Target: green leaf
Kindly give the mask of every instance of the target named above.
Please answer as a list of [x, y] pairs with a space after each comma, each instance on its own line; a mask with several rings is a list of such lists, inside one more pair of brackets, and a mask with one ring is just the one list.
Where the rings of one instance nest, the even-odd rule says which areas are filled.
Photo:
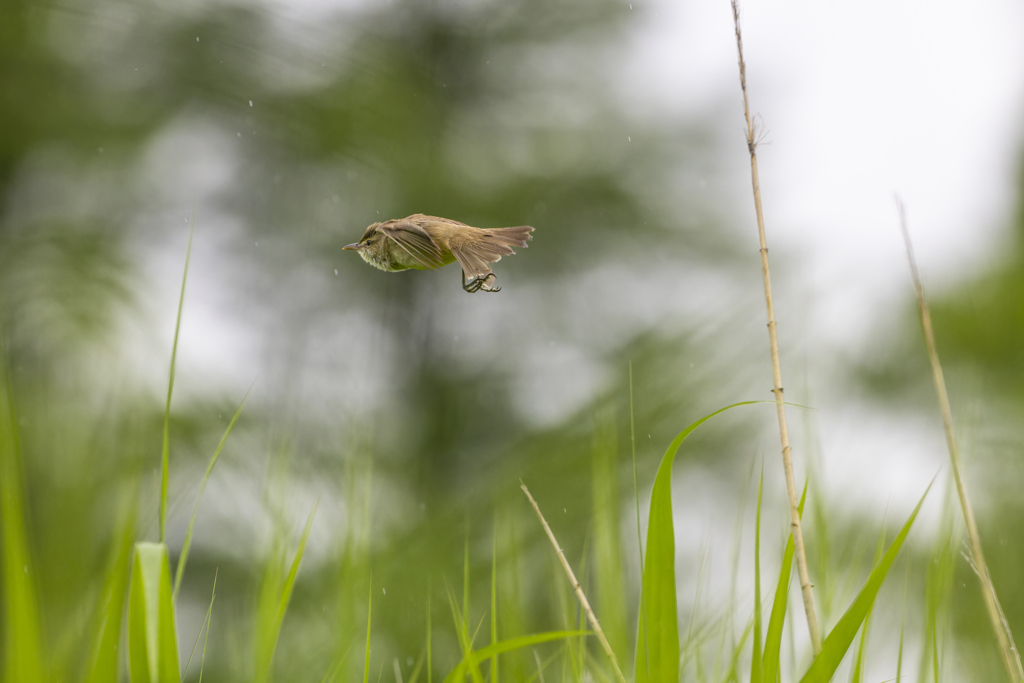
[[518, 637], [498, 642], [481, 649], [469, 653], [469, 657], [464, 658], [462, 662], [446, 676], [443, 683], [455, 683], [464, 679], [471, 666], [475, 666], [485, 660], [507, 652], [543, 643], [575, 637], [590, 635], [590, 631], [559, 631], [547, 632]]
[[179, 667], [174, 608], [171, 596], [170, 573], [167, 548], [164, 543], [136, 543], [129, 601], [128, 628], [129, 671], [132, 683], [179, 683]]
[[40, 623], [35, 582], [27, 534], [23, 493], [23, 475], [13, 395], [6, 370], [4, 350], [0, 345], [0, 531], [2, 538], [0, 549], [0, 564], [3, 574], [3, 586], [2, 590], [4, 622], [4, 680], [8, 683], [36, 683], [44, 680], [43, 660], [40, 642]]
[[666, 451], [656, 476], [651, 499], [643, 577], [642, 601], [643, 615], [638, 624], [635, 676], [636, 683], [665, 683], [679, 681], [680, 655], [674, 562], [675, 552], [671, 496], [671, 471], [674, 458], [683, 441], [698, 427], [711, 418], [731, 408], [759, 403], [763, 401], [747, 401], [726, 406], [694, 422], [677, 435]]
[[[785, 547], [782, 564], [777, 585], [765, 640], [763, 659], [763, 680], [767, 683], [778, 683], [780, 676], [780, 656], [781, 640], [786, 613], [790, 580], [794, 553], [794, 544], [792, 533], [790, 533]], [[806, 481], [799, 505], [799, 512], [802, 517], [808, 487]]]
[[825, 683], [831, 679], [853, 641], [858, 630], [870, 611], [879, 590], [907, 535], [931, 487], [930, 483], [921, 499], [878, 565], [873, 570], [864, 586], [844, 615], [840, 619], [823, 643], [822, 650], [812, 663], [809, 669], [802, 679], [800, 683]]

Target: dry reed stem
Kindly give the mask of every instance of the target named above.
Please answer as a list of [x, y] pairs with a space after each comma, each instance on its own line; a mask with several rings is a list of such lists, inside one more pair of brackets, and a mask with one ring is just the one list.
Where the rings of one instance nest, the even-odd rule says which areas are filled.
[[979, 533], [962, 474], [960, 458], [948, 395], [936, 347], [930, 314], [917, 268], [902, 201], [897, 196], [896, 200], [902, 232], [916, 295], [917, 303], [935, 386], [938, 397], [955, 483], [971, 546], [971, 566], [979, 577], [986, 606], [999, 646], [1001, 656], [1011, 682], [1018, 683], [1024, 679], [1024, 670], [1008, 624], [1002, 611], [984, 559]]
[[813, 649], [815, 657], [821, 650], [821, 639], [807, 563], [799, 509], [799, 500], [795, 481], [785, 408], [771, 286], [768, 255], [760, 193], [756, 152], [757, 140], [756, 131], [750, 116], [747, 95], [741, 33], [737, 0], [731, 0], [739, 62], [740, 78], [747, 131], [747, 143], [750, 156], [754, 202], [758, 228], [763, 279], [766, 301], [771, 358], [774, 386], [772, 391], [775, 398], [790, 512], [792, 533], [802, 596]]
[[585, 595], [551, 529], [534, 499], [525, 484], [521, 481], [521, 487], [536, 513], [542, 525], [547, 536], [554, 548], [563, 568], [566, 573], [575, 592], [602, 647], [609, 658], [620, 683], [626, 683], [626, 679], [621, 671], [615, 655]]

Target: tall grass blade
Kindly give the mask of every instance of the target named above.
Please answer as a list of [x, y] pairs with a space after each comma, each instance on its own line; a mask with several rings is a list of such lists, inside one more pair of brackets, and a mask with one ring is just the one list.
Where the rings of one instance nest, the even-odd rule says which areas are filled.
[[162, 543], [141, 542], [136, 544], [130, 591], [127, 633], [130, 676], [132, 683], [180, 683], [179, 666], [174, 607], [171, 595], [170, 570], [166, 545]]
[[899, 643], [898, 648], [898, 653], [896, 677], [895, 679], [896, 683], [902, 683], [902, 664], [904, 645], [904, 636], [906, 616], [906, 610], [909, 591], [909, 587], [910, 569], [911, 563], [908, 558], [907, 567], [907, 571], [905, 581], [903, 610], [902, 611]]
[[[644, 556], [641, 525], [641, 520], [638, 479], [636, 461], [635, 426], [632, 361], [629, 365], [629, 395], [630, 417], [630, 434], [634, 491], [635, 516], [638, 548], [638, 556], [641, 580], [641, 596], [638, 619], [638, 631], [642, 632], [638, 635], [638, 649], [634, 654], [634, 669], [642, 661], [646, 670], [649, 659], [649, 653], [645, 650], [642, 654], [639, 648], [639, 644], [643, 643], [646, 648], [646, 637], [643, 633], [645, 621], [645, 607], [643, 598]], [[645, 672], [649, 675], [649, 671]]]
[[484, 648], [469, 653], [469, 657], [460, 662], [444, 679], [444, 683], [455, 683], [463, 680], [473, 667], [486, 660], [501, 654], [543, 643], [589, 635], [592, 633], [584, 630], [578, 631], [566, 630], [533, 634], [514, 638], [494, 643]]
[[[788, 602], [788, 595], [794, 551], [794, 541], [791, 533], [788, 538], [784, 553], [765, 640], [763, 659], [763, 680], [767, 683], [778, 683], [780, 679], [780, 658], [781, 642]], [[802, 516], [807, 494], [808, 487], [805, 483], [799, 506], [799, 510]]]
[[617, 461], [618, 443], [613, 412], [607, 410], [596, 419], [592, 457], [593, 536], [597, 595], [595, 601], [613, 651], [625, 653], [628, 648], [624, 569], [620, 525], [619, 480], [617, 474]]
[[161, 460], [161, 485], [159, 518], [160, 526], [160, 542], [164, 543], [166, 539], [166, 525], [169, 470], [169, 434], [170, 408], [174, 386], [176, 358], [183, 307], [195, 221], [195, 198], [193, 198], [183, 276], [177, 312], [174, 337], [173, 341], [167, 394], [164, 415]]
[[462, 664], [463, 668], [463, 678], [467, 670], [474, 683], [483, 683], [482, 675], [479, 669], [478, 662], [473, 656], [472, 639], [469, 634], [465, 619], [450, 588], [446, 586], [448, 590], [448, 598], [459, 644], [463, 654]]
[[751, 683], [761, 683], [763, 679], [762, 638], [762, 611], [760, 573], [760, 537], [763, 487], [763, 467], [759, 478], [755, 530], [755, 553], [754, 557], [755, 569], [754, 577], [755, 587], [753, 631], [753, 646], [750, 679]]
[[120, 637], [122, 619], [129, 578], [137, 508], [137, 500], [133, 492], [125, 495], [122, 509], [119, 516], [109, 562], [106, 570], [94, 631], [96, 639], [84, 681], [88, 683], [104, 683], [116, 680], [118, 671], [118, 654], [117, 647]]
[[239, 417], [252, 387], [248, 390], [231, 419], [209, 462], [200, 484], [192, 514], [190, 518], [185, 538], [177, 565], [172, 596], [176, 603], [191, 545], [194, 530], [194, 526], [201, 498], [209, 479], [229, 436]]
[[427, 609], [427, 621], [426, 644], [427, 672], [427, 683], [432, 683], [432, 617], [430, 584], [428, 584]]
[[636, 654], [635, 683], [659, 683], [679, 680], [680, 660], [675, 571], [675, 552], [671, 494], [671, 471], [675, 456], [683, 441], [698, 427], [711, 418], [734, 407], [756, 404], [761, 401], [746, 401], [726, 406], [694, 422], [677, 435], [668, 447], [657, 472], [651, 498], [641, 600], [644, 608], [642, 617], [639, 621]]
[[[863, 683], [867, 649], [867, 643], [870, 632], [871, 619], [873, 612], [873, 603], [867, 613], [861, 633], [856, 660], [853, 667], [851, 679], [852, 683]], [[877, 566], [883, 556], [885, 536], [885, 526], [883, 523], [876, 546], [874, 560], [874, 564]]]
[[[492, 540], [491, 604], [490, 635], [491, 643], [494, 644], [498, 642], [497, 614], [497, 520], [495, 517]], [[499, 683], [498, 654], [496, 653], [491, 657], [490, 666], [490, 679], [491, 683]]]
[[[209, 629], [209, 625], [212, 619], [212, 610], [215, 598], [217, 576], [219, 571], [215, 570], [211, 599], [202, 625], [186, 664], [184, 671], [182, 673], [183, 681], [187, 676], [189, 667], [200, 639], [205, 631], [206, 637], [204, 641], [204, 646], [201, 658], [203, 662], [205, 658], [206, 641], [208, 641]], [[202, 665], [201, 663], [200, 678], [200, 682], [202, 677]]]
[[17, 427], [18, 423], [4, 349], [0, 345], [0, 531], [2, 538], [0, 566], [3, 573], [3, 588], [0, 594], [4, 603], [4, 680], [8, 683], [34, 683], [45, 680], [40, 639], [40, 625], [35, 580], [28, 540], [24, 494], [24, 476]]
[[872, 606], [879, 590], [907, 535], [931, 487], [930, 483], [914, 510], [881, 560], [873, 570], [864, 586], [844, 615], [840, 619], [822, 644], [822, 649], [802, 679], [800, 683], [824, 683], [830, 680], [841, 662]]
[[[317, 509], [318, 502], [310, 512], [288, 573], [279, 589], [274, 610], [270, 612], [264, 607], [259, 618], [258, 629], [258, 643], [256, 655], [256, 673], [255, 680], [259, 683], [265, 683], [269, 678], [273, 657], [286, 611], [288, 606]], [[275, 586], [268, 588], [266, 584], [261, 599], [266, 601], [266, 597]]]
[[369, 673], [371, 649], [372, 604], [372, 575], [369, 582], [370, 586], [368, 595], [367, 614], [366, 640], [364, 662], [363, 683], [367, 683]]
[[210, 629], [210, 625], [212, 621], [212, 610], [215, 598], [217, 575], [219, 572], [215, 571], [213, 590], [212, 589], [211, 600], [206, 618], [206, 630], [203, 648], [201, 655], [200, 670], [199, 683], [202, 683], [205, 665], [205, 657]]

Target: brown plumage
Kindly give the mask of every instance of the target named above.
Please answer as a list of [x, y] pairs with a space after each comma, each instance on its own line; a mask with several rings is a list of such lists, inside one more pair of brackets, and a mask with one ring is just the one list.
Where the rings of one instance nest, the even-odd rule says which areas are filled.
[[415, 214], [404, 218], [375, 223], [368, 227], [359, 242], [342, 247], [347, 250], [357, 250], [366, 262], [381, 270], [393, 272], [411, 269], [425, 270], [439, 268], [457, 261], [461, 266], [463, 287], [467, 292], [486, 291], [493, 292], [500, 291], [490, 264], [499, 261], [502, 256], [514, 254], [513, 247], [527, 247], [534, 227], [528, 226], [488, 229], [476, 228], [454, 220], [420, 214]]

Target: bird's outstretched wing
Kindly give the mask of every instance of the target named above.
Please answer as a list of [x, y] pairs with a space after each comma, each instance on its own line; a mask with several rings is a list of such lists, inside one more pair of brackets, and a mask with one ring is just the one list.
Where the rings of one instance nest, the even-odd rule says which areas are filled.
[[388, 221], [380, 225], [379, 229], [399, 247], [407, 253], [415, 260], [426, 268], [437, 268], [443, 266], [444, 262], [441, 249], [433, 241], [427, 232], [407, 219]]

